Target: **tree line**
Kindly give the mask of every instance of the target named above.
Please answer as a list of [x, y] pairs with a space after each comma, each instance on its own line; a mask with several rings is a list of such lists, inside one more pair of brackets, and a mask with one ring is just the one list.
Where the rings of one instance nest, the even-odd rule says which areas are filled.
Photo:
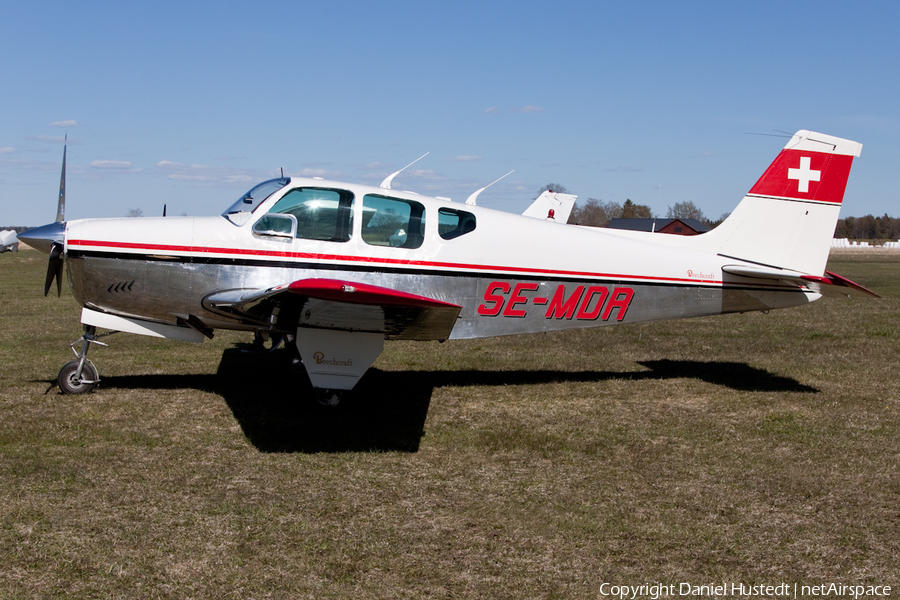
[[900, 218], [891, 217], [886, 214], [877, 218], [871, 214], [861, 217], [848, 217], [838, 220], [834, 237], [839, 238], [870, 240], [895, 240], [900, 239]]
[[[590, 198], [585, 202], [575, 204], [569, 218], [568, 223], [598, 227], [606, 227], [613, 218], [656, 218], [649, 206], [635, 203], [628, 198], [623, 204]], [[864, 240], [900, 240], [900, 218], [891, 217], [886, 214], [877, 218], [871, 214], [861, 217], [848, 217], [838, 220], [833, 237]], [[699, 207], [691, 201], [676, 203], [669, 207], [665, 218], [695, 219], [704, 223], [713, 228], [722, 223], [731, 213], [725, 213], [715, 220], [707, 218]], [[569, 193], [564, 186], [557, 184], [548, 184], [539, 190], [538, 194], [549, 189], [555, 192]]]
[[[575, 203], [567, 223], [574, 224], [601, 227], [606, 227], [613, 218], [656, 218], [649, 206], [635, 203], [629, 199], [621, 204], [591, 198], [581, 205]], [[695, 219], [713, 228], [720, 224], [730, 213], [723, 214], [719, 219], [713, 220], [706, 217], [700, 208], [690, 201], [676, 203], [669, 207], [665, 219]]]

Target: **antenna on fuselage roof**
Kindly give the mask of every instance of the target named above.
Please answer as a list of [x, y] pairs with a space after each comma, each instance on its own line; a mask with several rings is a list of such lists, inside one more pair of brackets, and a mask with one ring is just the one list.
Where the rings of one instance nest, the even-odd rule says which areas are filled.
[[476, 205], [476, 200], [479, 194], [489, 187], [493, 185], [509, 175], [515, 171], [513, 170], [499, 178], [493, 182], [481, 188], [469, 196], [466, 201], [466, 205]]
[[380, 184], [380, 188], [391, 190], [391, 183], [394, 177], [426, 156], [431, 152], [427, 152], [406, 166], [390, 175]]

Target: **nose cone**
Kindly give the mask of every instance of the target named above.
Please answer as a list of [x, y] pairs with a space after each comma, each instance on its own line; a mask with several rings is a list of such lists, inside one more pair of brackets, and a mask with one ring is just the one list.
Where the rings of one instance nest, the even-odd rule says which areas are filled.
[[54, 242], [60, 243], [64, 243], [66, 222], [56, 222], [28, 230], [18, 235], [19, 240], [38, 250], [39, 250], [49, 255], [51, 251], [51, 247]]

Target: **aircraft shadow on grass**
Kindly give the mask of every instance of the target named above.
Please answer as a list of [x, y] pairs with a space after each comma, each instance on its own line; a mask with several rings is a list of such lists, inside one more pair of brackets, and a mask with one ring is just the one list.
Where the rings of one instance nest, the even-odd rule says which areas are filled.
[[314, 390], [304, 375], [291, 372], [286, 366], [289, 356], [283, 352], [265, 355], [245, 353], [238, 348], [225, 350], [216, 375], [144, 375], [105, 377], [101, 385], [108, 389], [197, 389], [222, 395], [249, 441], [261, 452], [367, 452], [390, 451], [417, 452], [434, 388], [450, 386], [487, 386], [532, 385], [566, 382], [598, 382], [610, 380], [661, 380], [691, 378], [741, 391], [790, 392], [819, 392], [797, 381], [740, 363], [659, 360], [639, 362], [649, 370], [632, 372], [586, 371], [577, 372], [512, 370], [508, 371], [383, 371], [372, 368], [352, 391], [348, 393], [337, 407], [319, 406], [313, 398]]

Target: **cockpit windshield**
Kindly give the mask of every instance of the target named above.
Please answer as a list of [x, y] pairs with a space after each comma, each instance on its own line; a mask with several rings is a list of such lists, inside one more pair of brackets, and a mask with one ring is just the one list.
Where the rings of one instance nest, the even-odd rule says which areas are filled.
[[221, 215], [238, 225], [242, 225], [248, 220], [251, 213], [267, 198], [272, 194], [287, 185], [291, 181], [289, 177], [281, 177], [283, 178], [274, 179], [263, 182], [254, 187], [240, 198]]

